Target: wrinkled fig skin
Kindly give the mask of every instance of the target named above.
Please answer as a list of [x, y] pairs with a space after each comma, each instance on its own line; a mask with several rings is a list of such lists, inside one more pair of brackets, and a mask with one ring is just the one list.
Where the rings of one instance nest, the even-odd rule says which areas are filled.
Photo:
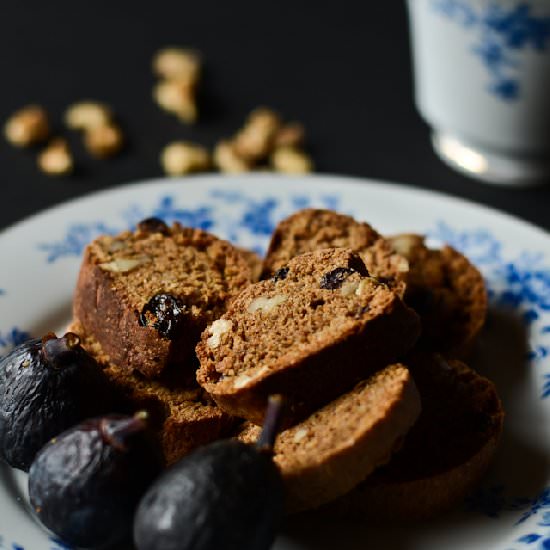
[[103, 425], [101, 419], [89, 420], [65, 432], [44, 447], [37, 456], [30, 469], [29, 478], [29, 495], [31, 503], [42, 523], [69, 545], [84, 548], [110, 547], [131, 538], [133, 515], [140, 498], [162, 469], [158, 453], [143, 430], [128, 430], [135, 418], [111, 414]]
[[254, 447], [235, 441], [219, 441], [198, 450], [184, 458], [159, 478], [144, 496], [137, 511], [134, 524], [134, 542], [139, 550], [265, 550], [271, 547], [282, 517], [283, 509], [283, 490], [280, 476], [270, 456], [259, 451]]
[[106, 380], [94, 359], [88, 355], [78, 343], [78, 337], [71, 335], [67, 338], [56, 338], [52, 335], [44, 338], [44, 343], [38, 339], [27, 341], [0, 360], [0, 455], [10, 466], [27, 471], [37, 452], [53, 437], [86, 418], [113, 411], [113, 399]]

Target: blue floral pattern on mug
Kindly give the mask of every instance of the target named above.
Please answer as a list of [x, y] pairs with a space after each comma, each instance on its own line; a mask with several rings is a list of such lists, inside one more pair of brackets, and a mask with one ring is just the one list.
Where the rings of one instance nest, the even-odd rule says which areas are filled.
[[520, 75], [522, 61], [520, 52], [528, 49], [538, 53], [546, 51], [550, 43], [550, 15], [535, 14], [531, 4], [525, 0], [504, 7], [501, 2], [493, 0], [483, 2], [467, 0], [432, 0], [435, 11], [455, 21], [459, 24], [477, 33], [477, 39], [472, 48], [473, 53], [478, 56], [489, 73], [490, 79], [488, 90], [500, 99], [511, 101], [520, 97]]

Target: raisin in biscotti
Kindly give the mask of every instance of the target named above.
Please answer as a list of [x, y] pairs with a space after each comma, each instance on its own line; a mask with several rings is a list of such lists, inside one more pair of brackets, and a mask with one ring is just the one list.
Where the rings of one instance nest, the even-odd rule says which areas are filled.
[[450, 246], [445, 246], [440, 249], [431, 249], [427, 247], [423, 235], [404, 234], [389, 238], [394, 250], [409, 260], [409, 269], [405, 301], [418, 312], [422, 321], [422, 334], [421, 343], [424, 348], [453, 355], [462, 354], [467, 350], [484, 324], [487, 312], [487, 293], [482, 275], [464, 256]]
[[201, 388], [183, 372], [174, 369], [164, 373], [160, 378], [153, 380], [146, 378], [138, 372], [118, 367], [112, 364], [97, 342], [91, 337], [85, 335], [81, 326], [77, 323], [72, 323], [71, 330], [82, 337], [82, 345], [99, 363], [118, 397], [120, 405], [130, 413], [145, 409], [150, 415], [153, 429], [157, 436], [166, 464], [170, 465], [198, 447], [228, 435], [235, 421], [214, 404]]
[[[400, 364], [385, 368], [359, 384], [350, 392], [330, 403], [297, 425], [280, 433], [276, 440], [273, 457], [282, 475], [285, 485], [288, 512], [296, 512], [317, 507], [346, 493], [363, 480], [378, 466], [387, 462], [403, 437], [415, 422], [420, 412], [420, 400], [416, 387], [408, 370]], [[255, 443], [262, 428], [247, 422], [236, 437], [246, 443]]]
[[422, 411], [418, 420], [407, 435], [402, 448], [393, 457], [389, 463], [381, 468], [347, 495], [323, 508], [331, 517], [387, 519], [393, 521], [424, 519], [437, 515], [460, 503], [481, 479], [493, 457], [502, 432], [504, 413], [496, 390], [492, 382], [476, 373], [461, 362], [454, 360], [445, 361], [440, 355], [418, 355], [408, 363], [421, 397]]
[[274, 232], [263, 265], [262, 278], [267, 278], [286, 265], [290, 259], [303, 253], [326, 248], [342, 247], [349, 248], [360, 255], [370, 273], [386, 282], [397, 292], [402, 295], [407, 276], [408, 266], [406, 259], [395, 253], [387, 241], [367, 223], [357, 221], [351, 217], [333, 211], [320, 209], [303, 209], [293, 214], [279, 223]]
[[198, 381], [221, 407], [232, 415], [248, 419], [258, 424], [262, 422], [267, 396], [279, 392], [286, 397], [290, 422], [312, 411], [348, 390], [358, 381], [400, 357], [412, 347], [418, 337], [420, 329], [418, 317], [401, 299], [384, 284], [369, 276], [362, 260], [349, 249], [326, 249], [295, 257], [271, 279], [250, 285], [231, 303], [227, 312], [206, 329], [196, 349], [201, 366], [197, 374]]
[[225, 311], [228, 301], [250, 282], [250, 270], [247, 263], [231, 244], [198, 229], [185, 228], [176, 223], [170, 228], [160, 220], [150, 219], [139, 224], [135, 232], [126, 231], [116, 236], [101, 236], [90, 244], [85, 251], [73, 303], [74, 319], [80, 323], [85, 333], [95, 338], [114, 364], [122, 368], [136, 369], [149, 378], [159, 376], [169, 363], [182, 363], [192, 357], [194, 347], [207, 324], [216, 319]]

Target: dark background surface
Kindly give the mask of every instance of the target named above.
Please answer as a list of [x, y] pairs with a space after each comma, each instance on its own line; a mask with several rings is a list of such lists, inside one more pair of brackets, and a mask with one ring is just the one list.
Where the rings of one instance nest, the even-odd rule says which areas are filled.
[[[17, 150], [0, 140], [0, 229], [52, 204], [97, 190], [162, 174], [158, 159], [162, 146], [173, 139], [190, 139], [211, 146], [222, 137], [232, 135], [252, 108], [263, 104], [278, 110], [286, 119], [303, 121], [308, 133], [308, 147], [318, 171], [383, 179], [441, 191], [498, 208], [550, 229], [550, 185], [526, 190], [500, 188], [472, 181], [450, 170], [437, 159], [429, 144], [429, 131], [414, 109], [405, 2], [338, 2], [314, 3], [282, 1], [268, 3], [201, 0], [194, 2], [60, 2], [2, 2], [0, 9], [0, 119], [2, 123], [16, 109], [32, 101], [47, 107], [62, 133], [61, 116], [68, 103], [87, 98], [105, 101], [114, 108], [130, 142], [124, 154], [110, 161], [94, 161], [86, 156], [77, 136], [70, 136], [80, 168], [72, 177], [55, 179], [41, 174], [36, 167], [36, 151]], [[205, 70], [200, 101], [202, 116], [199, 124], [188, 128], [155, 106], [150, 96], [154, 80], [150, 66], [154, 51], [168, 45], [192, 46], [204, 54]]]

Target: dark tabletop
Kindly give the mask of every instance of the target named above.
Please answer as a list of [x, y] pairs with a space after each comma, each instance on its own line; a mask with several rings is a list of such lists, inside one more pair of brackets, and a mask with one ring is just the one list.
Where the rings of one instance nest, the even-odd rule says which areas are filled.
[[[85, 98], [99, 99], [113, 106], [130, 142], [123, 155], [107, 162], [88, 159], [76, 135], [70, 137], [80, 168], [72, 177], [54, 179], [41, 174], [36, 167], [36, 152], [14, 149], [2, 138], [0, 145], [0, 229], [30, 214], [67, 199], [127, 182], [162, 175], [158, 157], [162, 146], [173, 139], [190, 139], [210, 146], [237, 130], [250, 110], [259, 105], [271, 106], [288, 119], [303, 121], [308, 133], [308, 147], [318, 171], [376, 178], [444, 192], [498, 208], [550, 229], [550, 185], [527, 190], [506, 189], [475, 182], [454, 172], [440, 162], [431, 149], [428, 129], [414, 108], [405, 2], [305, 2], [281, 0], [275, 2], [203, 0], [171, 2], [78, 2], [63, 0], [49, 1], [3, 2], [0, 8], [0, 119], [2, 123], [14, 110], [28, 103], [39, 103], [47, 107], [62, 133], [61, 116], [67, 104]], [[193, 46], [204, 54], [205, 70], [200, 99], [201, 119], [195, 127], [186, 127], [152, 103], [152, 53], [167, 45]]]

